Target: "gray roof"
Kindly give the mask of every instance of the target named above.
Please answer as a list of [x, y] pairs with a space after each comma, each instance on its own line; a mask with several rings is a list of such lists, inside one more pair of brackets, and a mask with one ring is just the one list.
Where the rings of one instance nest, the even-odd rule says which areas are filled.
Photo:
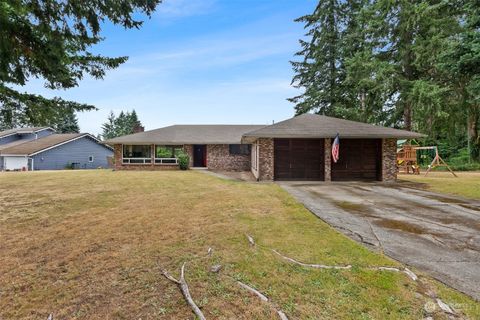
[[42, 130], [49, 129], [49, 127], [27, 127], [23, 128], [16, 128], [3, 131], [0, 132], [0, 138], [6, 136], [14, 134], [21, 134], [34, 133]]
[[334, 138], [338, 132], [341, 138], [417, 138], [424, 137], [425, 135], [414, 132], [385, 127], [330, 117], [320, 115], [308, 114], [304, 114], [248, 133], [244, 134], [243, 141], [246, 143], [253, 141], [257, 138]]
[[118, 137], [104, 141], [104, 143], [112, 145], [117, 144], [147, 144], [170, 145], [197, 144], [240, 144], [242, 137], [245, 133], [253, 131], [265, 127], [265, 125], [175, 125], [166, 127], [144, 132]]
[[[46, 149], [49, 149], [57, 146], [71, 141], [78, 138], [84, 137], [88, 137], [96, 141], [98, 141], [96, 138], [87, 133], [72, 133], [70, 134], [52, 134], [42, 138], [32, 140], [28, 140], [18, 144], [14, 143], [8, 144], [0, 148], [0, 155], [32, 155], [40, 152]], [[109, 146], [104, 146], [109, 148]]]

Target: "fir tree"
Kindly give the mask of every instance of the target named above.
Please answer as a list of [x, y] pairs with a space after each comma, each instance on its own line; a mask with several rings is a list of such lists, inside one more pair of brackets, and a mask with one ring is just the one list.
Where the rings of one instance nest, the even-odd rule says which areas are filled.
[[[102, 79], [108, 69], [114, 69], [126, 61], [127, 57], [112, 58], [91, 53], [91, 48], [102, 41], [101, 28], [102, 24], [108, 21], [128, 29], [141, 27], [142, 21], [137, 20], [138, 12], [151, 16], [160, 0], [120, 0], [116, 1], [96, 0], [77, 0], [63, 1], [55, 0], [33, 1], [18, 1], [8, 0], [0, 3], [0, 116], [9, 118], [13, 114], [15, 119], [24, 116], [35, 122], [42, 122], [48, 117], [55, 113], [57, 109], [72, 109], [76, 111], [93, 110], [94, 106], [65, 100], [58, 98], [49, 99], [38, 95], [20, 92], [12, 88], [25, 85], [29, 78], [41, 78], [45, 80], [45, 87], [53, 89], [67, 89], [77, 86], [79, 81], [87, 75], [97, 79]], [[7, 122], [14, 123], [8, 119], [0, 119], [0, 123]]]

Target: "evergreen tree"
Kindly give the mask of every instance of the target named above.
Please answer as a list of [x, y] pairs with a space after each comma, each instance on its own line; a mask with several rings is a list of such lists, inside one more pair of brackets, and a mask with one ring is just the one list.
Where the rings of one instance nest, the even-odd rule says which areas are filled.
[[319, 113], [333, 116], [337, 115], [337, 107], [343, 103], [341, 85], [341, 81], [344, 76], [342, 70], [344, 61], [341, 56], [340, 43], [342, 12], [342, 6], [338, 0], [329, 0], [325, 1], [320, 1], [313, 13], [299, 18], [295, 21], [304, 23], [307, 30], [306, 36], [310, 38], [310, 41], [300, 40], [301, 50], [295, 54], [304, 58], [300, 61], [291, 61], [295, 74], [292, 82], [294, 86], [305, 90], [303, 94], [289, 99], [291, 102], [295, 103], [296, 114], [300, 114], [312, 111]]
[[59, 109], [81, 111], [95, 109], [94, 106], [65, 100], [58, 98], [49, 99], [38, 95], [18, 91], [12, 87], [25, 85], [29, 78], [41, 78], [45, 80], [45, 87], [53, 89], [68, 89], [78, 85], [78, 81], [88, 75], [96, 79], [102, 79], [108, 69], [113, 69], [126, 61], [127, 57], [112, 58], [91, 53], [90, 49], [104, 39], [101, 35], [101, 24], [108, 21], [128, 29], [141, 27], [142, 21], [137, 20], [138, 12], [151, 16], [160, 0], [119, 0], [115, 1], [101, 0], [78, 0], [62, 1], [58, 0], [28, 1], [7, 0], [0, 3], [0, 115], [8, 119], [0, 119], [0, 123], [7, 122], [13, 123], [23, 116], [33, 121], [42, 122]]
[[135, 110], [131, 112], [125, 112], [121, 111], [117, 117], [112, 111], [109, 116], [106, 123], [102, 124], [102, 136], [104, 140], [109, 139], [117, 137], [134, 133], [136, 128], [142, 125], [138, 118], [137, 114]]
[[79, 126], [77, 117], [74, 111], [75, 110], [70, 110], [70, 112], [65, 113], [60, 116], [56, 121], [56, 124], [52, 126], [57, 132], [58, 133], [78, 133], [80, 132], [80, 128]]
[[464, 122], [466, 125], [467, 138], [470, 156], [475, 160], [480, 161], [480, 2], [477, 0], [467, 0], [462, 7], [462, 13], [459, 18], [462, 25], [462, 29], [458, 36], [452, 36], [449, 40], [448, 46], [443, 55], [440, 64], [446, 75], [446, 81], [452, 84], [451, 100], [456, 108], [451, 114], [464, 116], [459, 120]]

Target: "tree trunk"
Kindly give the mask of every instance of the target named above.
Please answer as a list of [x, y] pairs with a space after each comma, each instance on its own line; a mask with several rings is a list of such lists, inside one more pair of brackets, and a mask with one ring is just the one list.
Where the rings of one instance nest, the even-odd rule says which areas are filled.
[[471, 159], [476, 161], [480, 161], [480, 140], [478, 124], [479, 120], [479, 106], [474, 105], [469, 107], [467, 122], [467, 129], [468, 139], [470, 150], [470, 155]]

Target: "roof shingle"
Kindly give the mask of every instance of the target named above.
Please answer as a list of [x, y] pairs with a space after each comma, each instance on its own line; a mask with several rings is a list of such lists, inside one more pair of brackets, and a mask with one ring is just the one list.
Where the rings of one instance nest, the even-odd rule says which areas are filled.
[[103, 142], [111, 145], [116, 144], [147, 144], [170, 145], [197, 144], [240, 144], [242, 137], [245, 133], [265, 127], [265, 125], [174, 125], [166, 127], [144, 132], [128, 135], [110, 139]]
[[304, 114], [251, 132], [245, 134], [243, 140], [247, 142], [257, 138], [334, 138], [338, 132], [341, 138], [417, 138], [424, 137], [425, 135], [414, 132], [385, 127], [330, 117], [320, 115], [308, 114]]
[[30, 155], [48, 148], [53, 147], [60, 144], [79, 137], [84, 136], [89, 136], [85, 133], [75, 133], [73, 134], [54, 134], [38, 139], [33, 140], [29, 140], [23, 143], [19, 144], [15, 144], [8, 147], [0, 149], [0, 155]]

